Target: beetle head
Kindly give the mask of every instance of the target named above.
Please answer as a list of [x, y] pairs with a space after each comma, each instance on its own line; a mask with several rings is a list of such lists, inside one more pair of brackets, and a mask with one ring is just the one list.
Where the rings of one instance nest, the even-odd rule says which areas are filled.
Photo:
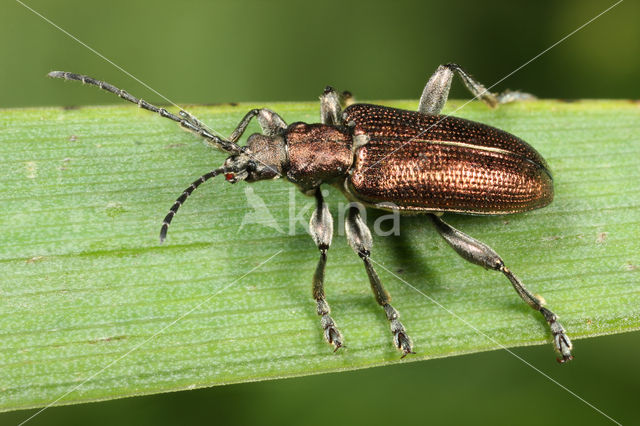
[[281, 176], [287, 162], [287, 151], [284, 137], [286, 126], [280, 117], [267, 110], [262, 110], [262, 115], [258, 118], [265, 134], [254, 134], [249, 137], [246, 146], [240, 147], [234, 144], [235, 148], [226, 152], [234, 152], [225, 161], [222, 167], [217, 168], [202, 176], [191, 184], [176, 201], [165, 218], [160, 233], [161, 243], [166, 237], [169, 225], [180, 207], [197, 187], [206, 181], [222, 174], [228, 182], [233, 183], [243, 180], [250, 182], [277, 178]]
[[233, 155], [227, 158], [223, 167], [231, 171], [225, 173], [226, 180], [232, 183], [242, 180], [249, 182], [279, 178], [282, 174], [287, 155], [283, 136], [278, 135], [274, 136], [270, 136], [259, 134], [254, 134], [249, 137], [246, 147], [243, 147], [241, 153]]

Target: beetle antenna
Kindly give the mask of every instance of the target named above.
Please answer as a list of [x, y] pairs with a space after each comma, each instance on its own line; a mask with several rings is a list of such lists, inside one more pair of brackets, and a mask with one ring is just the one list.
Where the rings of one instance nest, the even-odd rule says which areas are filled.
[[60, 71], [53, 71], [48, 73], [48, 77], [80, 81], [84, 84], [88, 84], [96, 86], [103, 90], [110, 92], [128, 101], [137, 105], [141, 108], [158, 114], [163, 117], [168, 118], [179, 124], [184, 128], [202, 137], [210, 142], [216, 147], [228, 153], [239, 154], [241, 149], [235, 142], [224, 139], [214, 135], [212, 130], [209, 129], [198, 120], [182, 109], [178, 116], [169, 112], [164, 108], [158, 107], [134, 96], [122, 89], [116, 87], [109, 83], [95, 79], [89, 76]]
[[169, 225], [180, 207], [192, 193], [199, 186], [206, 181], [220, 174], [230, 171], [226, 167], [221, 167], [203, 175], [192, 183], [177, 199], [164, 219], [160, 233], [160, 242], [162, 243], [166, 238]]

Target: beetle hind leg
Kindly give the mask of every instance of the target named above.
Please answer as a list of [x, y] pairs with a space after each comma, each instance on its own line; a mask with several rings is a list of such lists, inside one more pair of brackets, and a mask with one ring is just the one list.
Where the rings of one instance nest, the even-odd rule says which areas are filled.
[[520, 297], [532, 308], [540, 312], [549, 326], [553, 336], [554, 349], [563, 357], [557, 359], [561, 364], [574, 358], [571, 354], [572, 344], [563, 327], [557, 320], [557, 315], [543, 306], [543, 299], [532, 294], [516, 276], [507, 268], [499, 255], [492, 249], [485, 244], [467, 235], [447, 224], [435, 215], [431, 214], [429, 216], [437, 230], [446, 242], [462, 257], [470, 262], [484, 267], [502, 272], [509, 280]]
[[330, 308], [325, 298], [324, 285], [324, 275], [327, 257], [327, 252], [331, 243], [333, 231], [333, 220], [327, 205], [324, 201], [320, 188], [317, 188], [315, 193], [316, 201], [316, 208], [313, 213], [310, 220], [310, 232], [320, 252], [320, 258], [313, 279], [313, 297], [316, 301], [317, 307], [317, 313], [321, 318], [321, 324], [324, 332], [324, 336], [328, 343], [334, 346], [334, 352], [343, 346], [343, 339], [341, 334], [330, 314]]
[[370, 250], [372, 246], [372, 239], [370, 231], [362, 219], [360, 215], [358, 207], [350, 206], [345, 223], [345, 229], [349, 244], [352, 248], [363, 260], [373, 293], [378, 304], [382, 306], [388, 319], [393, 337], [394, 346], [402, 352], [402, 359], [408, 354], [413, 353], [413, 344], [404, 326], [399, 320], [400, 316], [397, 310], [390, 304], [391, 298], [389, 294], [383, 286], [370, 260]]
[[506, 91], [501, 94], [495, 94], [486, 89], [485, 86], [476, 80], [460, 66], [454, 63], [450, 63], [445, 65], [440, 65], [427, 83], [420, 98], [419, 107], [419, 112], [427, 114], [439, 114], [448, 99], [451, 83], [455, 73], [459, 76], [467, 88], [474, 96], [493, 108], [500, 104], [516, 101], [535, 99], [535, 96], [527, 93], [515, 91]]

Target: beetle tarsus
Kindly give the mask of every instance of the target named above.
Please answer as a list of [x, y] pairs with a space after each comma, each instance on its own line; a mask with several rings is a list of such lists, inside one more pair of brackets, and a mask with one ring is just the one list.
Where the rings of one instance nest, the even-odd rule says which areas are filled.
[[320, 297], [317, 301], [317, 312], [320, 317], [321, 315], [321, 325], [323, 329], [323, 333], [326, 341], [330, 344], [334, 346], [334, 352], [336, 352], [339, 348], [343, 346], [343, 339], [342, 335], [334, 321], [330, 315], [330, 308], [325, 299]]
[[496, 96], [499, 104], [502, 104], [514, 102], [527, 101], [536, 100], [537, 98], [536, 96], [529, 93], [518, 91], [505, 90]]
[[573, 358], [571, 351], [573, 347], [571, 340], [566, 333], [564, 328], [557, 320], [558, 316], [545, 307], [541, 307], [540, 311], [549, 325], [553, 336], [554, 349], [563, 357], [556, 360], [560, 363], [565, 363], [572, 360]]
[[330, 322], [333, 324], [328, 326], [324, 330], [325, 339], [326, 339], [328, 343], [334, 346], [334, 353], [338, 351], [343, 345], [343, 339], [342, 335], [329, 315], [327, 315], [322, 317], [322, 323]]
[[408, 335], [404, 326], [399, 320], [400, 315], [399, 315], [398, 311], [389, 304], [385, 304], [383, 307], [390, 323], [390, 327], [393, 334], [393, 340], [394, 346], [402, 352], [401, 359], [404, 358], [409, 354], [414, 354], [413, 349], [412, 351], [413, 345], [411, 339]]
[[[330, 344], [334, 346], [334, 351], [332, 352], [336, 352], [343, 346], [344, 342], [342, 335], [334, 321], [330, 315], [327, 313], [322, 315], [321, 319], [321, 323], [324, 333], [325, 340]], [[325, 305], [328, 307], [325, 301]]]

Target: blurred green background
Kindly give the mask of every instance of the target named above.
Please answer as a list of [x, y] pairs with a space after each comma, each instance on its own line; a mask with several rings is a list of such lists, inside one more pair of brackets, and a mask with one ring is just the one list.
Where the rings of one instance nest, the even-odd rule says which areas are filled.
[[[351, 91], [360, 99], [417, 99], [428, 77], [439, 64], [454, 61], [462, 65], [488, 86], [499, 80], [616, 2], [612, 1], [510, 1], [386, 2], [377, 0], [353, 2], [227, 1], [61, 1], [27, 0], [27, 4], [178, 104], [256, 101], [315, 100], [327, 83]], [[519, 424], [605, 424], [609, 420], [505, 351], [487, 353], [352, 372], [248, 384], [49, 409], [29, 424], [168, 424], [206, 422], [229, 424], [449, 424], [472, 423]], [[63, 84], [44, 78], [53, 69], [85, 73], [108, 81], [150, 101], [167, 103], [17, 2], [5, 0], [0, 8], [0, 107], [121, 103], [116, 97], [71, 84]], [[499, 84], [494, 90], [521, 89], [545, 98], [640, 98], [640, 3], [627, 0]], [[550, 347], [515, 348], [514, 352], [615, 419], [626, 424], [640, 424], [638, 400], [640, 378], [637, 357], [640, 347], [638, 332], [578, 341], [575, 363], [561, 367], [554, 364]], [[13, 424], [28, 418], [35, 410], [0, 414], [0, 424]], [[451, 97], [470, 98], [457, 81]]]

